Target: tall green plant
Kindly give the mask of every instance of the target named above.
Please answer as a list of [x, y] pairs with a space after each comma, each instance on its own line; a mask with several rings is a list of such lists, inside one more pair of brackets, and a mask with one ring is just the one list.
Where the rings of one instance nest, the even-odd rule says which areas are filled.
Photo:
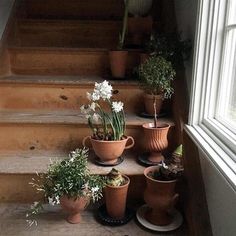
[[124, 48], [125, 37], [127, 30], [128, 13], [129, 0], [126, 0], [125, 3], [125, 9], [123, 19], [123, 24], [122, 31], [119, 35], [118, 49], [121, 50]]

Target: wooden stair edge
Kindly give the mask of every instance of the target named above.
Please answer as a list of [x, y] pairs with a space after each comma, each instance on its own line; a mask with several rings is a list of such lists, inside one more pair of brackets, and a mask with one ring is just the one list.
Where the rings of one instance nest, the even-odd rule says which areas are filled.
[[[3, 155], [0, 151], [0, 175], [11, 175], [22, 174], [26, 175], [40, 173], [46, 173], [48, 167], [51, 162], [57, 160], [62, 160], [68, 157], [68, 154], [62, 153], [58, 153], [42, 152], [34, 154], [34, 150], [30, 152], [24, 152], [12, 153], [8, 152], [7, 154], [5, 151]], [[124, 152], [124, 161], [120, 164], [115, 167], [125, 174], [131, 176], [143, 175], [143, 170], [144, 172], [145, 167], [139, 164], [138, 164], [137, 160], [138, 154], [134, 152], [135, 153], [130, 152]], [[107, 174], [113, 167], [107, 167], [96, 165], [94, 162], [95, 157], [94, 152], [90, 151], [88, 162], [88, 166], [92, 174], [96, 174], [103, 175]]]
[[[0, 111], [0, 124], [74, 124], [83, 125], [83, 126], [87, 125], [87, 119], [78, 111], [69, 110], [67, 111], [28, 111], [30, 110], [20, 111], [11, 110], [9, 111]], [[146, 118], [141, 117], [135, 114], [130, 114], [126, 113], [126, 125], [129, 127], [141, 126], [142, 124], [152, 122], [152, 119]], [[175, 124], [171, 118], [159, 118], [159, 123], [167, 123], [174, 127]]]

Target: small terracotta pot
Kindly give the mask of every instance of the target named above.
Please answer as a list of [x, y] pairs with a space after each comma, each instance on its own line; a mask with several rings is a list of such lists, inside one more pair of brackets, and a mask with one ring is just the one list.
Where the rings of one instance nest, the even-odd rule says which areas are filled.
[[144, 174], [146, 178], [146, 188], [144, 192], [144, 199], [148, 206], [149, 206], [150, 210], [146, 212], [145, 218], [151, 223], [156, 225], [161, 226], [167, 225], [171, 223], [172, 219], [171, 215], [169, 213], [173, 208], [178, 199], [179, 195], [175, 193], [175, 188], [177, 180], [176, 179], [171, 181], [163, 181], [155, 180], [148, 176], [149, 173], [159, 169], [159, 167], [157, 166], [151, 166], [153, 167], [149, 167], [144, 170]]
[[67, 221], [72, 224], [76, 224], [81, 222], [81, 211], [83, 211], [89, 203], [89, 199], [86, 197], [80, 197], [76, 199], [76, 200], [72, 198], [68, 198], [67, 196], [64, 196], [60, 198], [60, 202], [62, 209], [69, 213], [69, 216], [67, 217]]
[[144, 100], [145, 108], [146, 112], [150, 115], [154, 115], [155, 114], [154, 109], [154, 99], [156, 96], [156, 109], [157, 115], [159, 114], [163, 103], [163, 95], [154, 95], [146, 94], [145, 92], [144, 96]]
[[147, 123], [143, 125], [144, 133], [144, 147], [146, 150], [146, 151], [150, 152], [150, 157], [149, 155], [148, 160], [154, 163], [160, 163], [164, 158], [161, 152], [168, 147], [168, 142], [167, 137], [170, 126], [169, 124], [158, 124], [160, 125], [156, 128], [154, 128], [154, 124], [152, 123]]
[[132, 37], [132, 43], [136, 45], [141, 45], [143, 42], [146, 36], [151, 34], [153, 25], [153, 20], [151, 16], [144, 17], [136, 16], [134, 17], [129, 17], [128, 20], [128, 31], [129, 33]]
[[126, 209], [126, 204], [128, 188], [130, 183], [130, 179], [126, 175], [122, 175], [127, 181], [128, 182], [124, 185], [117, 187], [107, 185], [105, 188], [105, 197], [106, 207], [108, 215], [114, 219], [118, 219], [116, 220], [122, 219], [124, 218]]
[[119, 50], [115, 51], [116, 50], [109, 52], [110, 64], [111, 72], [113, 77], [116, 78], [125, 78], [127, 64], [128, 58], [128, 51], [123, 51]]
[[[97, 157], [105, 164], [113, 164], [117, 162], [117, 160], [122, 154], [125, 149], [129, 149], [133, 147], [135, 143], [133, 137], [129, 136], [122, 140], [114, 141], [108, 141], [96, 140], [91, 137], [92, 136], [88, 136], [84, 138], [82, 142], [84, 147], [85, 145], [86, 147], [86, 140], [89, 139], [92, 145], [92, 147]], [[131, 139], [131, 144], [127, 146], [126, 145], [129, 139], [130, 141]]]

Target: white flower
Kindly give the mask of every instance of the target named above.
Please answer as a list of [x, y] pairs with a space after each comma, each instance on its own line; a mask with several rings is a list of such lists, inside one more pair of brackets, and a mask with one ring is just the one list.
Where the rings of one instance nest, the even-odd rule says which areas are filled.
[[95, 111], [96, 107], [96, 103], [92, 102], [90, 106], [90, 109], [93, 111]]
[[99, 187], [95, 186], [97, 187], [92, 187], [91, 190], [92, 194], [93, 194], [99, 191]]
[[83, 115], [87, 115], [90, 111], [90, 106], [86, 105], [84, 105], [80, 107], [81, 112]]
[[115, 111], [117, 113], [123, 110], [123, 108], [124, 104], [121, 102], [112, 102], [112, 107], [113, 111]]
[[93, 95], [94, 94], [95, 94], [100, 97], [104, 100], [109, 99], [112, 97], [112, 91], [113, 89], [111, 85], [110, 85], [106, 80], [101, 83], [95, 83], [95, 87]]
[[101, 116], [99, 114], [95, 113], [92, 115], [92, 120], [95, 124], [99, 124], [100, 119], [101, 121]]
[[87, 98], [90, 102], [92, 100], [92, 96], [91, 93], [87, 92]]
[[55, 199], [55, 204], [58, 204], [56, 205], [60, 204], [60, 200], [59, 196], [56, 196]]
[[48, 197], [48, 201], [50, 205], [54, 206], [55, 204], [54, 200], [52, 199], [54, 198]]

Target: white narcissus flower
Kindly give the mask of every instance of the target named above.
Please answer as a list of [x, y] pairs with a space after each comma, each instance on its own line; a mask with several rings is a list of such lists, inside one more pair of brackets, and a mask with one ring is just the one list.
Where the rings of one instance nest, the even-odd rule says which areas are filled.
[[95, 111], [96, 107], [96, 103], [92, 102], [90, 106], [90, 109], [93, 111]]
[[96, 124], [98, 124], [101, 119], [101, 116], [99, 114], [95, 113], [92, 115], [92, 121]]
[[87, 105], [82, 105], [80, 108], [80, 110], [83, 115], [87, 115], [90, 111], [90, 107]]
[[112, 87], [108, 82], [109, 81], [104, 80], [106, 81], [104, 81], [101, 83], [95, 83], [95, 86], [94, 93], [99, 95], [103, 100], [110, 99], [112, 96], [112, 92], [113, 88]]
[[95, 192], [99, 191], [99, 187], [95, 186], [97, 187], [92, 187], [91, 190], [92, 194], [97, 193]]
[[55, 204], [54, 200], [52, 199], [54, 198], [48, 197], [48, 201], [50, 205], [54, 206]]
[[123, 110], [123, 108], [124, 104], [121, 102], [112, 102], [112, 110], [117, 113]]

